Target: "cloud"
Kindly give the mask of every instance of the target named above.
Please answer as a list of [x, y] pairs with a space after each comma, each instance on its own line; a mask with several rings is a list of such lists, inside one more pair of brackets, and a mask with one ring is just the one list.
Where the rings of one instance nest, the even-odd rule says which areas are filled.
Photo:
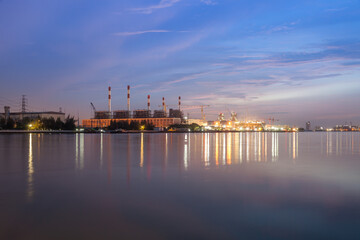
[[300, 22], [300, 20], [296, 20], [298, 21], [289, 22], [291, 23], [286, 23], [281, 25], [270, 27], [270, 29], [266, 31], [266, 33], [271, 34], [271, 33], [287, 31], [293, 30], [295, 25], [298, 25]]
[[337, 12], [346, 10], [348, 8], [342, 7], [344, 8], [339, 8], [325, 9], [325, 12]]
[[349, 61], [351, 62], [346, 62], [342, 64], [345, 66], [355, 66], [360, 65], [360, 61]]
[[201, 2], [207, 5], [215, 5], [218, 3], [212, 0], [201, 0]]
[[274, 115], [280, 115], [289, 114], [289, 112], [266, 112], [263, 114]]
[[198, 73], [192, 74], [185, 76], [182, 77], [171, 81], [167, 81], [165, 84], [169, 85], [182, 82], [187, 81], [199, 79], [209, 74], [209, 72], [201, 72], [203, 73]]
[[282, 63], [291, 63], [302, 62], [304, 63], [318, 61], [337, 60], [356, 59], [360, 59], [360, 41], [345, 41], [343, 42], [333, 42], [325, 44], [321, 46], [322, 50], [313, 52], [291, 52], [278, 54], [273, 56], [271, 60]]
[[307, 75], [299, 76], [295, 76], [290, 79], [295, 80], [297, 81], [298, 80], [302, 81], [305, 80], [310, 80], [326, 78], [330, 78], [340, 76], [342, 76], [342, 74], [341, 74], [335, 73], [337, 74], [332, 74], [316, 75]]
[[165, 8], [171, 7], [176, 3], [182, 1], [180, 0], [161, 0], [158, 4], [149, 6], [147, 7], [138, 8], [134, 8], [130, 9], [130, 11], [145, 14], [149, 14], [153, 13], [153, 11]]
[[149, 33], [167, 33], [172, 31], [157, 29], [153, 30], [138, 31], [128, 32], [118, 32], [113, 34], [113, 35], [118, 36], [128, 36], [139, 35]]

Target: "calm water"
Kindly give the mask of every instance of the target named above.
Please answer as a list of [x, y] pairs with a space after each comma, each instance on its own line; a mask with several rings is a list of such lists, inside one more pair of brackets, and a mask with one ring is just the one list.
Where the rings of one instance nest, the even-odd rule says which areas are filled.
[[25, 134], [0, 135], [0, 239], [117, 239], [121, 238], [136, 239], [303, 239], [360, 239], [360, 133], [217, 133], [169, 134], [79, 134], [75, 135]]

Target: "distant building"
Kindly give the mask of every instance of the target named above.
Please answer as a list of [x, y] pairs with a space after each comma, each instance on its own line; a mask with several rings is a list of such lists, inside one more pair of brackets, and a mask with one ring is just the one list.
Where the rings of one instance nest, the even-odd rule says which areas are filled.
[[205, 122], [201, 119], [187, 119], [186, 123], [191, 125], [192, 124], [194, 123], [200, 125], [198, 126], [203, 126], [207, 125], [207, 122]]
[[136, 118], [150, 118], [151, 116], [151, 111], [149, 110], [137, 110], [133, 111], [133, 117]]
[[325, 131], [325, 128], [321, 126], [316, 126], [315, 129], [315, 131]]
[[183, 116], [183, 112], [181, 110], [175, 109], [169, 109], [169, 117], [174, 118], [181, 118], [182, 120]]
[[3, 118], [7, 119], [10, 118], [15, 121], [17, 121], [27, 118], [31, 120], [39, 118], [54, 118], [56, 121], [59, 117], [60, 120], [64, 122], [65, 120], [65, 113], [61, 112], [52, 111], [34, 112], [12, 112], [10, 111], [10, 107], [6, 106], [4, 108], [4, 113], [0, 113], [0, 117]]
[[[126, 110], [117, 110], [119, 111], [114, 111], [113, 114], [113, 118], [117, 119], [130, 118], [130, 111]], [[109, 117], [105, 117], [107, 118], [100, 118], [103, 119], [109, 119]], [[96, 116], [94, 117], [97, 119], [99, 119]]]
[[309, 120], [307, 123], [306, 121], [306, 129], [305, 127], [306, 131], [310, 131], [311, 129], [311, 124]]
[[154, 110], [153, 117], [156, 118], [166, 118], [167, 116], [166, 112], [162, 110]]

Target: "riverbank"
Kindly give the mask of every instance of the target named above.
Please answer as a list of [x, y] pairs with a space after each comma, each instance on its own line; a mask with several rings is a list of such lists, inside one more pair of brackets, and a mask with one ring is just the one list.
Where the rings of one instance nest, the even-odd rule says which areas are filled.
[[[251, 132], [255, 132], [257, 133], [262, 132], [266, 132], [287, 133], [300, 132], [311, 133], [316, 132], [321, 133], [327, 131], [193, 131], [195, 132], [187, 131], [165, 131], [143, 130], [137, 130], [111, 131], [99, 130], [95, 131], [93, 130], [89, 131], [85, 130], [86, 131], [66, 130], [0, 130], [0, 134], [26, 134], [33, 133], [37, 134], [41, 133], [50, 134], [78, 134], [76, 133], [95, 134], [103, 133], [112, 134], [120, 134], [143, 133], [225, 133], [244, 132], [244, 133]], [[360, 132], [358, 131], [330, 131], [333, 132]]]

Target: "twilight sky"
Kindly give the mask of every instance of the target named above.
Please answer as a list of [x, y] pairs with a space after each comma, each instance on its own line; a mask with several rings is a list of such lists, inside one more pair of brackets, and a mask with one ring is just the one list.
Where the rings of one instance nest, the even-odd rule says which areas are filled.
[[[113, 109], [126, 109], [126, 85], [131, 85], [131, 109], [146, 109], [146, 95], [151, 94], [152, 109], [158, 108], [164, 95], [167, 104], [177, 104], [177, 97], [181, 96], [184, 105], [208, 104], [212, 106], [206, 109], [207, 120], [215, 119], [220, 111], [229, 117], [229, 111], [236, 111], [241, 119], [247, 114], [261, 120], [274, 116], [279, 122], [304, 126], [309, 119], [313, 125], [328, 125], [348, 123], [360, 124], [360, 1], [350, 0], [303, 0], [299, 1], [279, 0], [130, 0], [0, 0], [0, 107], [2, 113], [4, 105], [10, 105], [13, 111], [19, 111], [21, 94], [27, 94], [29, 110], [58, 110], [60, 106], [68, 114], [87, 118], [91, 116], [90, 101], [99, 110], [107, 110], [107, 86], [112, 85]], [[190, 117], [200, 117], [200, 109], [190, 111]]]

